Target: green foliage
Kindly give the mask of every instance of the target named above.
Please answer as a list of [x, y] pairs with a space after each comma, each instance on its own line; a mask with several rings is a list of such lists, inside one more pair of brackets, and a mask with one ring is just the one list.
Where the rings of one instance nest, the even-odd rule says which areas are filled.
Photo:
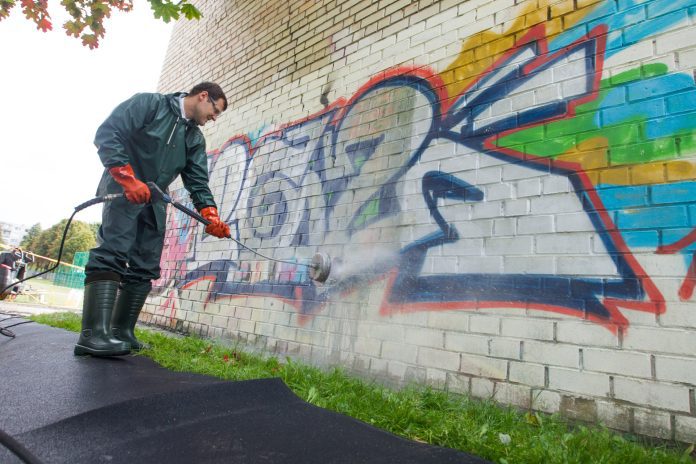
[[41, 234], [42, 230], [40, 223], [37, 223], [30, 227], [30, 228], [22, 239], [20, 246], [24, 249], [33, 249], [35, 241]]
[[[105, 18], [109, 18], [114, 9], [129, 13], [133, 8], [133, 0], [61, 0], [60, 4], [68, 13], [72, 19], [66, 21], [63, 25], [67, 35], [81, 39], [84, 46], [93, 49], [99, 47], [99, 40], [104, 37], [106, 31], [103, 22]], [[188, 0], [149, 0], [155, 18], [160, 19], [167, 23], [172, 19], [178, 19], [182, 13], [186, 19], [200, 19], [202, 13]], [[27, 19], [35, 23], [39, 29], [45, 32], [52, 29], [52, 24], [48, 10], [48, 0], [35, 1], [31, 0], [20, 1], [22, 12]], [[10, 12], [16, 5], [16, 0], [0, 0], [0, 20], [9, 16]]]
[[[317, 406], [342, 413], [409, 439], [461, 450], [500, 463], [604, 463], [608, 464], [643, 463], [692, 463], [691, 454], [693, 447], [678, 450], [676, 443], [672, 448], [642, 444], [633, 437], [624, 437], [601, 427], [572, 427], [557, 416], [545, 416], [532, 412], [524, 413], [486, 401], [482, 401], [420, 387], [413, 387], [398, 391], [350, 377], [339, 369], [325, 371], [286, 359], [285, 361], [244, 353], [236, 346], [226, 346], [191, 336], [179, 338], [138, 328], [137, 336], [152, 347], [141, 353], [169, 369], [204, 374], [230, 380], [242, 380], [279, 377], [301, 398]], [[79, 316], [69, 313], [35, 316], [34, 320], [77, 332], [81, 329]]]
[[[42, 231], [38, 224], [33, 226], [29, 231], [33, 236], [28, 240], [22, 242], [24, 248], [36, 254], [56, 259], [60, 248], [60, 244], [67, 220], [65, 219], [47, 229]], [[96, 245], [96, 234], [94, 226], [81, 221], [72, 221], [64, 246], [63, 251], [62, 262], [71, 263], [76, 252], [86, 251], [92, 248]]]

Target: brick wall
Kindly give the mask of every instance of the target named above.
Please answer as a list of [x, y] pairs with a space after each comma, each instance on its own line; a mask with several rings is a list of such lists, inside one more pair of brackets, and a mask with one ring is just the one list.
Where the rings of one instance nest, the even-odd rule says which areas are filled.
[[[175, 27], [160, 83], [161, 91], [183, 90], [202, 80], [218, 81], [228, 93], [230, 109], [205, 131], [209, 147], [211, 185], [225, 220], [240, 243], [288, 263], [264, 261], [233, 242], [213, 239], [175, 210], [170, 211], [161, 278], [142, 318], [148, 322], [206, 336], [240, 340], [264, 351], [297, 357], [319, 365], [340, 364], [356, 373], [398, 384], [415, 382], [588, 421], [597, 421], [619, 430], [691, 442], [696, 439], [696, 311], [694, 254], [696, 238], [696, 88], [694, 84], [696, 29], [691, 23], [692, 3], [683, 0], [559, 1], [470, 0], [466, 1], [271, 1], [198, 2], [204, 16], [200, 22], [181, 22]], [[334, 266], [330, 278], [324, 285], [310, 281], [305, 265], [317, 250], [331, 255]], [[183, 202], [189, 201], [179, 182], [172, 193]]]

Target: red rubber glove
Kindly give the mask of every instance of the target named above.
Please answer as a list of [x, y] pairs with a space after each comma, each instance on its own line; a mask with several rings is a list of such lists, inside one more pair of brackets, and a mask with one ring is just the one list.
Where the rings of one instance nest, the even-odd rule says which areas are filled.
[[214, 207], [205, 207], [199, 213], [207, 220], [211, 223], [205, 227], [205, 232], [219, 238], [226, 238], [231, 236], [230, 231], [230, 227], [220, 219], [217, 209]]
[[123, 187], [125, 196], [128, 201], [135, 204], [140, 204], [149, 202], [151, 197], [150, 191], [146, 184], [135, 178], [135, 175], [131, 165], [127, 164], [123, 166], [113, 167], [109, 169], [111, 176]]

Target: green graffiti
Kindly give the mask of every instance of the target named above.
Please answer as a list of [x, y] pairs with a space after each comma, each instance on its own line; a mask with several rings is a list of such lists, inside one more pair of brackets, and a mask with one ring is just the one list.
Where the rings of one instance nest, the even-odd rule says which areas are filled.
[[[647, 119], [637, 111], [634, 117], [623, 120], [617, 124], [600, 126], [600, 106], [609, 93], [622, 86], [639, 81], [664, 75], [668, 72], [667, 65], [658, 63], [642, 66], [601, 81], [598, 97], [592, 101], [577, 107], [575, 115], [571, 118], [552, 122], [516, 132], [497, 140], [496, 145], [502, 148], [509, 148], [530, 155], [553, 159], [566, 153], [586, 141], [598, 138], [606, 139], [608, 160], [611, 165], [623, 165], [673, 159], [687, 153], [696, 151], [696, 142], [692, 128], [668, 136], [648, 140], [646, 127]], [[688, 127], [696, 127], [696, 116], [684, 116]]]
[[379, 198], [374, 198], [369, 202], [361, 213], [356, 219], [355, 223], [355, 227], [358, 228], [363, 227], [372, 218], [376, 217], [379, 212]]

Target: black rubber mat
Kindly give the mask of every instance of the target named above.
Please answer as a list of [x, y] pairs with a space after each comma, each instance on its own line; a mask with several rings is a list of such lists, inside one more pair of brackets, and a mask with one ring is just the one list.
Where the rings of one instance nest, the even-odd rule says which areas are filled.
[[[16, 339], [0, 340], [0, 371], [2, 375], [0, 406], [0, 429], [9, 433], [43, 462], [52, 463], [354, 463], [482, 463], [487, 461], [454, 450], [426, 445], [403, 439], [346, 416], [316, 407], [300, 399], [278, 379], [226, 382], [204, 376], [170, 372], [144, 357], [132, 356], [114, 359], [76, 358], [71, 354], [76, 334], [35, 324], [15, 327]], [[0, 462], [20, 462], [6, 450], [0, 448]]]

